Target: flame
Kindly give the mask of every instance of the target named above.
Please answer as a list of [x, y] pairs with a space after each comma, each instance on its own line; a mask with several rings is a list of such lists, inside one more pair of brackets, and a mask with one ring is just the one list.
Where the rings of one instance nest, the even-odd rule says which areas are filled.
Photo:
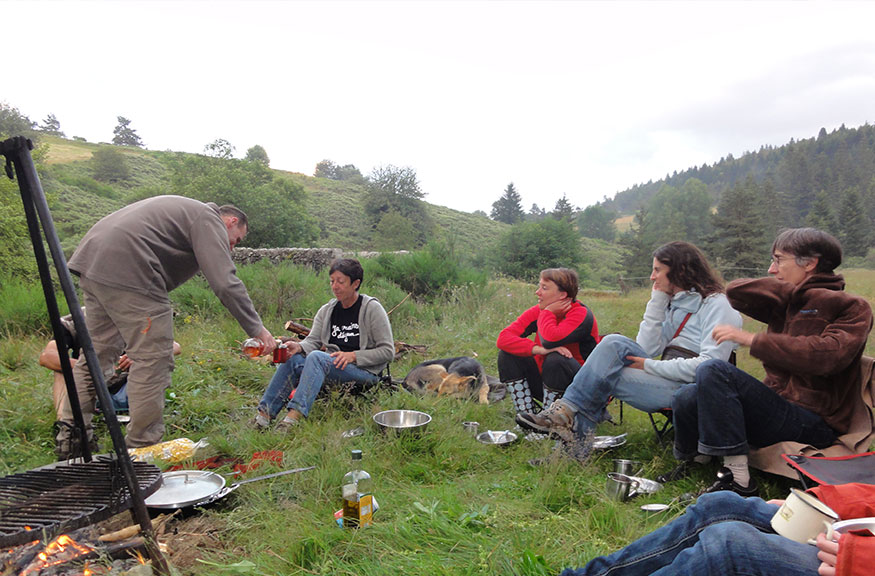
[[[65, 563], [70, 561], [79, 556], [90, 553], [94, 549], [78, 543], [67, 535], [63, 533], [46, 546], [44, 550], [37, 555], [39, 562], [32, 563], [30, 566], [20, 573], [20, 576], [25, 576], [38, 573], [47, 567]], [[90, 570], [85, 574], [91, 574]]]

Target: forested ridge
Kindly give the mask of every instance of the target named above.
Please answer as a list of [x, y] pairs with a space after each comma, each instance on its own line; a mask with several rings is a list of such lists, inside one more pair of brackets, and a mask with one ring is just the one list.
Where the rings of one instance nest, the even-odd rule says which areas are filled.
[[[847, 266], [875, 267], [875, 236], [870, 228], [875, 215], [875, 127], [841, 128], [779, 147], [763, 146], [760, 150], [667, 175], [663, 180], [638, 185], [584, 209], [574, 206], [575, 197], [562, 196], [550, 212], [534, 203], [526, 213], [513, 181], [502, 191], [481, 191], [484, 195], [497, 197], [490, 214], [461, 212], [427, 203], [413, 167], [379, 166], [364, 176], [356, 166], [327, 159], [317, 163], [312, 176], [271, 169], [268, 151], [256, 144], [239, 158], [232, 143], [222, 139], [206, 144], [202, 154], [147, 150], [129, 119], [120, 116], [111, 143], [94, 144], [76, 136], [69, 140], [52, 114], [39, 126], [10, 105], [0, 103], [0, 139], [21, 133], [37, 142], [34, 156], [66, 253], [71, 253], [83, 234], [101, 217], [129, 203], [157, 194], [180, 194], [206, 201], [236, 204], [249, 214], [253, 225], [245, 243], [249, 247], [314, 246], [383, 251], [404, 250], [422, 251], [444, 263], [447, 258], [476, 270], [532, 280], [542, 268], [560, 266], [576, 267], [586, 288], [614, 288], [620, 277], [647, 280], [654, 248], [668, 241], [683, 240], [700, 245], [725, 278], [766, 273], [770, 244], [779, 228], [811, 225], [831, 232], [844, 243]], [[0, 231], [7, 249], [0, 257], [0, 268], [5, 275], [28, 277], [34, 267], [25, 228], [15, 182], [0, 181]], [[585, 188], [586, 182], [569, 183]]]

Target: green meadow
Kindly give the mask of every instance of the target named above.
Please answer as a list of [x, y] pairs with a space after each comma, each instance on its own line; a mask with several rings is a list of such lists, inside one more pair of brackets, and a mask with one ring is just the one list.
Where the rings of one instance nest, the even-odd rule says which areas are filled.
[[[312, 471], [245, 485], [216, 505], [191, 516], [171, 520], [165, 535], [171, 564], [182, 574], [470, 575], [474, 574], [535, 575], [552, 574], [623, 546], [684, 512], [679, 503], [656, 515], [640, 511], [642, 503], [669, 502], [710, 482], [714, 469], [698, 470], [694, 476], [623, 504], [606, 499], [604, 483], [614, 458], [630, 458], [644, 462], [643, 476], [651, 478], [673, 466], [670, 444], [658, 444], [646, 415], [626, 407], [622, 425], [602, 424], [599, 434], [628, 433], [626, 444], [612, 451], [596, 453], [584, 466], [555, 456], [552, 441], [519, 441], [505, 448], [481, 445], [462, 429], [462, 421], [477, 420], [482, 430], [513, 429], [513, 408], [509, 398], [490, 406], [454, 399], [416, 396], [400, 390], [380, 389], [360, 398], [330, 394], [316, 403], [309, 419], [289, 433], [257, 432], [250, 425], [256, 404], [274, 370], [265, 360], [250, 361], [239, 352], [244, 335], [199, 277], [175, 290], [176, 338], [182, 346], [166, 401], [166, 438], [208, 439], [211, 453], [249, 460], [254, 452], [279, 449], [284, 455], [284, 465], [264, 465], [249, 476], [314, 464]], [[410, 298], [396, 284], [367, 272], [362, 291], [378, 297], [391, 314], [395, 340], [428, 347], [425, 354], [409, 353], [392, 364], [392, 375], [399, 380], [414, 365], [426, 359], [475, 354], [490, 374], [497, 375], [495, 339], [499, 331], [534, 301], [534, 285], [501, 279], [447, 289], [429, 301]], [[51, 374], [36, 362], [49, 334], [42, 294], [36, 286], [7, 281], [0, 290], [0, 306], [4, 311], [0, 334], [0, 472], [5, 476], [53, 461]], [[239, 270], [269, 328], [278, 335], [287, 319], [309, 319], [330, 296], [327, 275], [289, 266], [252, 265]], [[380, 506], [372, 528], [357, 531], [338, 528], [332, 515], [340, 506], [340, 483], [354, 448], [362, 449]], [[618, 332], [634, 337], [649, 291], [641, 288], [626, 295], [583, 290], [579, 298], [594, 311], [602, 333]], [[421, 437], [395, 437], [381, 433], [370, 419], [375, 412], [396, 407], [428, 412], [434, 419]], [[875, 271], [847, 270], [848, 289], [875, 301]], [[795, 481], [759, 474], [766, 498], [783, 497]], [[741, 350], [739, 366], [761, 376], [758, 362]], [[344, 439], [342, 431], [364, 426], [363, 436]], [[103, 450], [110, 448], [105, 426], [98, 427]], [[547, 460], [536, 468], [528, 462], [535, 457]], [[763, 329], [748, 320], [749, 329]], [[619, 420], [617, 405], [610, 408]]]

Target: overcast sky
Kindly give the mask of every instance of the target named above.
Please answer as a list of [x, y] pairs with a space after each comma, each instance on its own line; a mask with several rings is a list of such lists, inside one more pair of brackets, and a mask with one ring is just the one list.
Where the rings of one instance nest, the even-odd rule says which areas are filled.
[[724, 157], [814, 136], [820, 130], [875, 122], [875, 2], [331, 2], [155, 1], [53, 2], [0, 0], [0, 37], [3, 47], [0, 98], [37, 122], [54, 113], [67, 137], [80, 136], [91, 142], [110, 142], [117, 115], [127, 117], [149, 149], [199, 152], [218, 137], [232, 142], [240, 158], [255, 143], [265, 147], [274, 168], [310, 174], [320, 159], [355, 165], [366, 175], [377, 165], [414, 167], [428, 202], [467, 211], [487, 211], [511, 181], [522, 195], [525, 211], [534, 203], [549, 211], [564, 193], [574, 206], [585, 207], [630, 186]]

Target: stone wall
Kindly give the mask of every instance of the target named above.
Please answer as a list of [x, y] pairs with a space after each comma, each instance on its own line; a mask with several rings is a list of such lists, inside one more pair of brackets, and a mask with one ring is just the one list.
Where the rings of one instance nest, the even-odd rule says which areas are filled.
[[[247, 248], [235, 248], [232, 252], [232, 257], [236, 265], [249, 264], [266, 258], [274, 264], [286, 261], [291, 261], [296, 264], [310, 267], [317, 271], [328, 267], [334, 259], [344, 257], [361, 258], [369, 258], [378, 256], [380, 252], [346, 252], [337, 248], [263, 248], [259, 249]], [[396, 253], [407, 253], [405, 250]]]
[[235, 264], [250, 264], [265, 259], [270, 260], [274, 265], [286, 261], [291, 261], [296, 264], [310, 267], [318, 271], [329, 266], [332, 261], [343, 256], [342, 250], [330, 248], [266, 248], [262, 249], [244, 248], [236, 248], [231, 252]]

